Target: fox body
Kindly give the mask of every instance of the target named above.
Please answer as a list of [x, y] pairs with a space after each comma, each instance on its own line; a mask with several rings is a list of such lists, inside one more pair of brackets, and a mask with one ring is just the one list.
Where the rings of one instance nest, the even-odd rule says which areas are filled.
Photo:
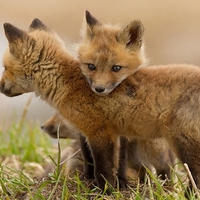
[[38, 20], [34, 20], [30, 27], [29, 32], [23, 31], [8, 23], [4, 24], [5, 34], [9, 43], [9, 47], [5, 53], [3, 60], [4, 71], [0, 83], [0, 91], [7, 96], [12, 97], [29, 92], [33, 92], [42, 99], [58, 110], [62, 117], [67, 120], [83, 134], [87, 139], [94, 161], [94, 174], [98, 186], [103, 190], [105, 183], [105, 179], [115, 186], [116, 172], [118, 166], [119, 152], [119, 142], [120, 136], [126, 136], [144, 139], [151, 139], [164, 137], [183, 163], [187, 163], [198, 188], [200, 188], [200, 97], [200, 68], [192, 65], [181, 65], [149, 66], [136, 71], [133, 76], [127, 78], [107, 96], [102, 97], [95, 94], [91, 89], [80, 69], [80, 62], [72, 57], [67, 51], [58, 36]]
[[[127, 143], [127, 157], [127, 167], [129, 168], [127, 173], [133, 170], [139, 177], [141, 181], [144, 181], [144, 177], [146, 171], [144, 165], [148, 168], [153, 171], [155, 168], [157, 175], [161, 175], [161, 179], [165, 179], [166, 177], [170, 178], [170, 166], [173, 166], [175, 162], [175, 157], [173, 152], [171, 151], [169, 146], [165, 139], [162, 138], [150, 139], [149, 140], [130, 138]], [[57, 138], [57, 130], [59, 133], [59, 137], [66, 138], [74, 139], [77, 141], [70, 145], [70, 148], [67, 147], [64, 152], [61, 160], [67, 159], [68, 151], [76, 152], [80, 149], [79, 138], [77, 132], [77, 130], [68, 124], [64, 123], [59, 114], [55, 114], [40, 127], [53, 138]], [[71, 170], [75, 169], [80, 165], [80, 161], [75, 157], [67, 162], [67, 173]], [[80, 159], [81, 156], [81, 152], [77, 154]], [[59, 130], [58, 129], [59, 126]]]
[[81, 69], [87, 80], [90, 85], [91, 89], [97, 94], [103, 96], [107, 95], [111, 92], [126, 78], [132, 74], [140, 68], [147, 64], [147, 60], [145, 56], [144, 47], [143, 36], [144, 32], [144, 28], [142, 24], [139, 20], [135, 20], [123, 26], [114, 26], [103, 24], [98, 21], [86, 10], [86, 22], [87, 22], [83, 28], [83, 39], [78, 48], [79, 58], [81, 62]]

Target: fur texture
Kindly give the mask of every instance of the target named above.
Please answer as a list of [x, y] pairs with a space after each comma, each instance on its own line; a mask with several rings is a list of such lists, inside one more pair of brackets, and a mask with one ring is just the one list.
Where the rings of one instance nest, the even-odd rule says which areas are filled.
[[119, 157], [119, 139], [121, 135], [126, 136], [131, 136], [142, 139], [151, 139], [164, 137], [183, 163], [187, 163], [198, 188], [200, 188], [200, 97], [200, 68], [195, 66], [182, 64], [178, 65], [152, 66], [142, 68], [126, 79], [108, 95], [103, 97], [96, 95], [91, 89], [80, 69], [80, 62], [69, 55], [58, 36], [54, 32], [35, 27], [31, 27], [31, 32], [25, 32], [9, 24], [4, 24], [5, 33], [9, 43], [9, 47], [5, 53], [3, 60], [3, 65], [5, 69], [0, 84], [0, 91], [7, 96], [12, 97], [29, 92], [33, 92], [42, 99], [58, 110], [62, 117], [67, 120], [85, 136], [90, 147], [94, 161], [94, 172], [97, 185], [104, 190], [105, 179], [114, 186], [116, 182], [117, 165]]

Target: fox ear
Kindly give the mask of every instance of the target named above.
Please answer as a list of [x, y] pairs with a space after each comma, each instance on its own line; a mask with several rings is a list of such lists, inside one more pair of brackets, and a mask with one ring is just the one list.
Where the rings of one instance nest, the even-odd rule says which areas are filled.
[[39, 29], [47, 31], [48, 29], [46, 25], [42, 23], [44, 22], [41, 21], [37, 18], [35, 18], [32, 22], [29, 27], [29, 32], [35, 30], [35, 29]]
[[89, 26], [93, 26], [98, 24], [99, 23], [97, 19], [96, 18], [92, 16], [90, 12], [86, 10], [85, 13], [85, 15], [86, 21]]
[[4, 29], [6, 37], [7, 38], [9, 43], [9, 47], [10, 53], [16, 56], [18, 56], [22, 53], [23, 47], [22, 49], [22, 44], [27, 43], [28, 45], [28, 41], [31, 44], [33, 44], [34, 40], [33, 39], [29, 37], [28, 33], [20, 29], [19, 29], [12, 25], [8, 23], [5, 23], [4, 25]]
[[6, 38], [7, 38], [9, 43], [12, 43], [16, 41], [17, 40], [21, 39], [26, 35], [28, 34], [24, 31], [19, 29], [12, 25], [8, 23], [4, 23], [4, 29]]
[[117, 40], [120, 42], [124, 43], [126, 46], [127, 47], [133, 49], [140, 49], [141, 45], [142, 47], [142, 43], [144, 32], [144, 28], [142, 24], [139, 20], [136, 20], [132, 21], [124, 27], [122, 29], [119, 33], [117, 37]]
[[86, 26], [86, 31], [85, 29], [86, 33], [86, 36], [90, 38], [90, 40], [93, 36], [95, 32], [95, 28], [100, 25], [102, 24], [96, 19], [96, 18], [91, 15], [89, 11], [86, 10], [85, 12]]

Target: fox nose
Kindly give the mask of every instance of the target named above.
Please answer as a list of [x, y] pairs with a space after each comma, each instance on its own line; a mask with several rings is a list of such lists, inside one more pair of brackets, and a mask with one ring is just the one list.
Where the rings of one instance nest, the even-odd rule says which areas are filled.
[[95, 89], [96, 92], [101, 93], [105, 91], [105, 88], [102, 86], [96, 86]]

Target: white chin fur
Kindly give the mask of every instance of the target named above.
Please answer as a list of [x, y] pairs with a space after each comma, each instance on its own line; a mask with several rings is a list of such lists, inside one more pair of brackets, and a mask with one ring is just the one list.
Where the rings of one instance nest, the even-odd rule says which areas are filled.
[[110, 93], [102, 93], [94, 92], [99, 96], [105, 96], [109, 94]]

